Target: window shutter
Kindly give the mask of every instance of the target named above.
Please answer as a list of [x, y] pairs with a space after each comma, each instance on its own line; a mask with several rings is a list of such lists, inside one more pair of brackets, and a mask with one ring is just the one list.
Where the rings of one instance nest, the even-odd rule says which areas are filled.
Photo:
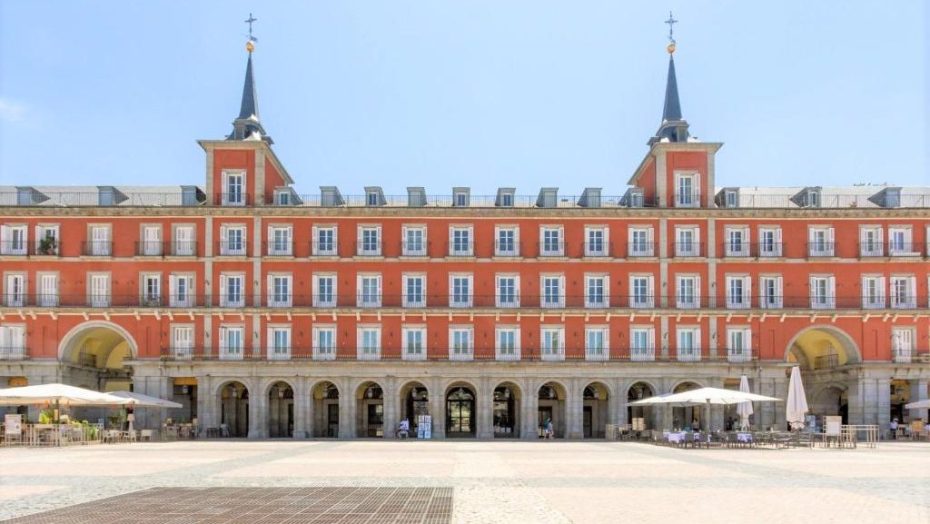
[[654, 297], [655, 293], [654, 282], [654, 276], [650, 274], [647, 278], [647, 306], [651, 308], [654, 307]]
[[835, 230], [832, 226], [827, 229], [828, 235], [828, 243], [827, 250], [831, 255], [835, 253]]
[[701, 278], [699, 274], [694, 277], [694, 295], [695, 301], [694, 306], [700, 308], [702, 303], [701, 297], [702, 295], [701, 286]]
[[172, 306], [177, 305], [178, 301], [178, 284], [177, 286], [178, 277], [172, 273], [169, 277], [169, 304]]
[[265, 291], [266, 298], [266, 304], [271, 304], [274, 300], [274, 287], [273, 283], [274, 283], [272, 275], [266, 275], [266, 293]]
[[776, 244], [775, 248], [777, 256], [782, 256], [783, 247], [782, 246], [782, 230], [780, 226], [775, 229], [775, 236]]
[[835, 277], [831, 275], [828, 279], [828, 292], [829, 294], [828, 299], [828, 303], [830, 308], [836, 308], [836, 294]]
[[880, 298], [880, 303], [883, 308], [886, 302], [885, 298], [886, 294], [886, 278], [883, 276], [878, 277], [878, 294]]
[[228, 299], [227, 292], [228, 294], [227, 281], [227, 276], [221, 275], [219, 279], [220, 284], [219, 287], [219, 303], [221, 307], [226, 307], [228, 304]]
[[890, 293], [890, 297], [892, 308], [898, 301], [898, 297], [897, 286], [895, 285], [896, 281], [893, 277], [891, 280]]
[[776, 305], [779, 309], [783, 307], [783, 277], [778, 275], [775, 279], [776, 283], [775, 285], [776, 291], [775, 289], [776, 295]]
[[744, 307], [751, 308], [752, 304], [752, 300], [751, 285], [752, 280], [750, 276], [745, 276], [747, 277], [743, 277], [743, 297]]
[[693, 184], [692, 188], [693, 194], [692, 194], [694, 202], [693, 203], [693, 207], [703, 207], [703, 203], [701, 202], [701, 198], [704, 192], [701, 183], [701, 177], [699, 173], [693, 173]]
[[227, 346], [227, 327], [220, 327], [219, 332], [219, 347], [220, 351], [225, 351]]
[[815, 276], [809, 276], [809, 295], [810, 305], [813, 306], [815, 298]]
[[0, 228], [0, 254], [9, 254], [11, 250], [11, 236], [10, 227], [3, 224]]
[[653, 229], [651, 226], [646, 229], [647, 233], [647, 240], [646, 253], [650, 255], [650, 256], [654, 255], [654, 240]]

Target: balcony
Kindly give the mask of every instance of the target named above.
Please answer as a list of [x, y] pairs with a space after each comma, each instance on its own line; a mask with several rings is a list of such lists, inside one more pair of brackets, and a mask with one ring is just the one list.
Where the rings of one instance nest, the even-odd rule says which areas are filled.
[[0, 242], [0, 256], [59, 256], [60, 252], [60, 241], [50, 237], [49, 239], [40, 241], [38, 245], [29, 244], [24, 241], [4, 241]]
[[521, 256], [522, 250], [522, 243], [511, 241], [504, 241], [496, 240], [494, 247], [494, 256], [501, 257], [517, 257]]
[[282, 256], [287, 257], [294, 256], [293, 242], [278, 241], [263, 242], [263, 250], [267, 256]]
[[596, 242], [585, 242], [583, 245], [583, 253], [585, 258], [609, 258], [613, 252], [613, 248], [612, 243], [606, 243], [602, 241]]
[[244, 241], [235, 241], [221, 240], [216, 244], [218, 256], [251, 256], [248, 247], [248, 243]]
[[674, 252], [676, 257], [702, 257], [705, 251], [704, 244], [696, 242], [675, 242], [673, 245]]
[[827, 242], [822, 242], [807, 243], [808, 255], [810, 257], [835, 257], [835, 242]]
[[400, 244], [400, 250], [401, 256], [408, 257], [426, 257], [428, 256], [431, 244], [429, 241], [419, 240], [421, 241], [402, 241]]
[[742, 348], [737, 349], [731, 348], [726, 349], [727, 361], [733, 363], [739, 363], [750, 362], [752, 359], [752, 352], [750, 349]]
[[26, 353], [24, 347], [16, 346], [2, 346], [0, 349], [0, 360], [22, 360], [26, 359]]
[[701, 348], [679, 348], [676, 352], [678, 361], [683, 362], [696, 362], [701, 360]]
[[913, 353], [911, 349], [904, 349], [892, 348], [892, 361], [896, 363], [911, 363], [913, 360]]
[[113, 256], [113, 242], [107, 241], [86, 241], [82, 243], [82, 256], [97, 256], [106, 257]]
[[889, 240], [888, 245], [888, 254], [892, 257], [900, 256], [905, 257], [920, 257], [921, 253], [924, 248], [923, 244], [908, 242], [900, 242]]
[[655, 243], [645, 242], [631, 242], [633, 243], [628, 243], [627, 248], [628, 257], [634, 258], [637, 257], [654, 257], [656, 252], [656, 247]]
[[565, 257], [565, 245], [564, 241], [559, 240], [557, 241], [549, 241], [537, 243], [538, 257]]
[[656, 360], [655, 347], [636, 347], [630, 348], [630, 360], [636, 362], [652, 362]]
[[814, 369], [818, 370], [825, 369], [833, 369], [839, 366], [839, 360], [837, 354], [830, 354], [826, 355], [818, 356], [814, 358]]

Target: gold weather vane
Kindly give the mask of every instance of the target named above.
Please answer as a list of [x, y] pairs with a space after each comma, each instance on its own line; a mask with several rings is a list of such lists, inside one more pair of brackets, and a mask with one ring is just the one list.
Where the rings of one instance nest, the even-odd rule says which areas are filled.
[[673, 27], [675, 23], [678, 23], [678, 20], [674, 19], [673, 16], [672, 11], [670, 11], [668, 20], [663, 23], [669, 24], [669, 43], [667, 49], [668, 53], [671, 54], [675, 52], [676, 46], [676, 42], [673, 36]]
[[249, 18], [243, 22], [247, 23], [249, 27], [248, 42], [247, 40], [246, 48], [249, 53], [253, 53], [255, 46], [255, 42], [257, 42], [257, 38], [253, 36], [252, 30], [253, 23], [259, 19], [253, 17], [252, 13], [250, 11]]

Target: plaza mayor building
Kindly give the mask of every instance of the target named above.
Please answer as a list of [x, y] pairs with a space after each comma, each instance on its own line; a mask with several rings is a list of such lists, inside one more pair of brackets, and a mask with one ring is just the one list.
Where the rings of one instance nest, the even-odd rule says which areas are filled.
[[[30, 186], [26, 172], [0, 186], [0, 387], [60, 382], [103, 390], [131, 389], [184, 404], [166, 412], [139, 410], [136, 427], [157, 427], [166, 419], [196, 423], [199, 433], [255, 438], [392, 438], [399, 420], [430, 426], [431, 438], [538, 438], [540, 425], [551, 418], [557, 438], [603, 438], [606, 426], [643, 419], [647, 428], [727, 426], [731, 409], [702, 409], [628, 406], [628, 401], [704, 386], [736, 388], [745, 374], [754, 393], [786, 398], [790, 367], [800, 366], [812, 414], [841, 416], [850, 424], [881, 424], [927, 416], [902, 405], [927, 397], [930, 378], [930, 188], [883, 185], [821, 187], [812, 172], [809, 187], [740, 187], [738, 173], [716, 173], [714, 160], [723, 143], [694, 139], [680, 107], [672, 42], [661, 122], [626, 184], [608, 188], [541, 188], [525, 194], [504, 186], [487, 196], [458, 185], [433, 194], [412, 186], [402, 195], [387, 195], [380, 187], [344, 188], [326, 184], [312, 194], [300, 193], [260, 119], [250, 40], [241, 105], [228, 136], [199, 140], [205, 156], [204, 175], [183, 186]], [[783, 404], [759, 404], [752, 420], [758, 428], [785, 428]]]

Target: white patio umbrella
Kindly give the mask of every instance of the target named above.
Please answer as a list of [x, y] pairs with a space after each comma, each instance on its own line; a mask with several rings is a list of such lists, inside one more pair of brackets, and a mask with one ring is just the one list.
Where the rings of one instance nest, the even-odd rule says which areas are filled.
[[904, 409], [930, 409], [930, 399], [925, 399], [905, 404]]
[[645, 399], [627, 404], [630, 405], [649, 405], [664, 404], [676, 406], [690, 406], [705, 405], [706, 421], [710, 421], [710, 405], [726, 405], [757, 401], [764, 402], [770, 402], [781, 401], [781, 399], [746, 392], [716, 388], [706, 387], [684, 392]]
[[808, 406], [805, 392], [800, 373], [799, 367], [795, 366], [792, 369], [789, 381], [788, 390], [788, 395], [786, 405], [786, 419], [790, 426], [797, 428], [803, 427], [806, 413], [808, 412]]
[[[749, 418], [754, 412], [751, 400], [737, 404], [737, 413], [740, 417], [740, 429], [745, 430], [749, 428]], [[746, 393], [750, 393], [748, 379], [744, 374], [740, 380], [740, 391]]]
[[130, 405], [136, 407], [173, 408], [182, 408], [183, 404], [135, 392], [125, 391], [108, 392], [107, 394], [124, 399], [124, 405]]
[[37, 385], [0, 389], [0, 405], [37, 405], [49, 403], [64, 404], [72, 406], [108, 406], [123, 405], [125, 400], [108, 394], [59, 383]]

